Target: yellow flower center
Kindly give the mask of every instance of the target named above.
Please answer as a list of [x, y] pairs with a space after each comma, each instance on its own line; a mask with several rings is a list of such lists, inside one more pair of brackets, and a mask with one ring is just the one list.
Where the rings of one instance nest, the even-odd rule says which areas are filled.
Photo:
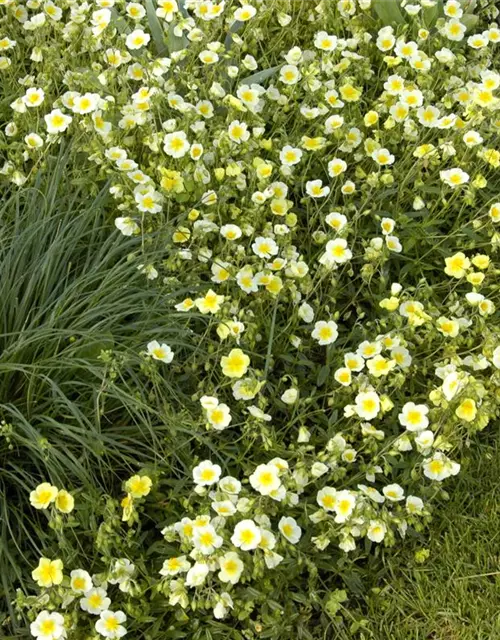
[[54, 633], [56, 629], [56, 622], [50, 619], [48, 620], [44, 620], [40, 625], [40, 631], [45, 635], [53, 634]]

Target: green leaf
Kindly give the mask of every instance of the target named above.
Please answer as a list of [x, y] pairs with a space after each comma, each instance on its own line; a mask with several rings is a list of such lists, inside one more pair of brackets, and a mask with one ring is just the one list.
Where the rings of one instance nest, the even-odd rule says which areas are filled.
[[128, 35], [131, 31], [130, 27], [124, 18], [117, 13], [116, 9], [113, 8], [111, 11], [112, 16], [111, 23], [118, 31], [122, 35]]
[[182, 50], [188, 47], [188, 41], [187, 37], [183, 34], [182, 36], [178, 36], [174, 34], [175, 25], [171, 22], [168, 32], [167, 37], [167, 41], [168, 49], [170, 53]]
[[320, 387], [324, 384], [328, 377], [330, 373], [330, 366], [328, 365], [323, 365], [319, 370], [317, 378], [317, 386]]
[[224, 42], [225, 48], [229, 51], [233, 43], [232, 34], [238, 32], [243, 27], [244, 23], [240, 21], [234, 21], [231, 26], [227, 34]]
[[278, 66], [273, 67], [260, 71], [245, 78], [240, 81], [240, 84], [244, 85], [259, 84], [274, 75], [281, 67], [281, 65], [276, 65]]
[[155, 5], [153, 4], [153, 0], [146, 0], [146, 11], [150, 30], [159, 56], [163, 56], [166, 52], [167, 48], [166, 47], [163, 28], [156, 14]]
[[443, 15], [443, 0], [438, 0], [434, 6], [430, 7], [425, 7], [422, 13], [424, 24], [429, 28], [434, 26], [438, 18]]
[[403, 15], [401, 13], [397, 0], [374, 0], [373, 5], [375, 11], [384, 24], [384, 25], [393, 23], [404, 24], [405, 22]]
[[466, 26], [468, 31], [475, 27], [479, 19], [479, 15], [474, 15], [469, 13], [465, 13], [460, 19], [460, 22]]

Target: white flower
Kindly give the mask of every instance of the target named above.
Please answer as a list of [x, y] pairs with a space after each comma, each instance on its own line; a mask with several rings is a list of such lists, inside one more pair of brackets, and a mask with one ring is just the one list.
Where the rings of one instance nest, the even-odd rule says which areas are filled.
[[163, 18], [168, 22], [172, 21], [175, 13], [178, 11], [178, 7], [177, 0], [158, 0], [158, 7], [156, 11], [157, 16]]
[[337, 500], [337, 492], [334, 488], [330, 487], [325, 487], [319, 491], [316, 498], [317, 502], [321, 507], [327, 511], [333, 511], [335, 508]]
[[251, 486], [262, 495], [269, 495], [280, 487], [281, 483], [277, 467], [273, 465], [261, 464], [255, 470], [249, 478]]
[[223, 592], [218, 597], [218, 601], [213, 610], [213, 614], [216, 619], [223, 619], [227, 614], [229, 610], [233, 608], [233, 601], [229, 593]]
[[126, 558], [121, 558], [116, 560], [112, 572], [112, 577], [108, 578], [108, 582], [111, 584], [118, 584], [121, 591], [126, 593], [130, 590], [131, 582], [131, 577], [135, 571], [135, 565]]
[[330, 192], [330, 188], [327, 186], [323, 186], [322, 180], [318, 179], [319, 180], [306, 181], [306, 193], [314, 198], [318, 198], [327, 196]]
[[328, 472], [329, 468], [329, 466], [321, 462], [317, 461], [312, 464], [311, 469], [311, 474], [314, 478], [318, 478]]
[[218, 515], [224, 517], [230, 517], [236, 513], [236, 507], [231, 500], [224, 500], [220, 501], [215, 501], [211, 503], [211, 506]]
[[64, 618], [61, 614], [44, 610], [38, 614], [34, 622], [31, 623], [30, 628], [31, 635], [39, 640], [56, 640], [66, 637], [66, 631], [64, 627]]
[[290, 388], [285, 391], [281, 396], [281, 400], [286, 404], [293, 404], [297, 401], [299, 393], [297, 388]]
[[382, 504], [385, 502], [385, 498], [376, 488], [367, 486], [362, 484], [358, 484], [358, 489], [362, 491], [366, 495], [373, 501], [378, 504]]
[[189, 587], [196, 587], [202, 585], [207, 577], [210, 570], [206, 563], [196, 562], [189, 570], [186, 576], [186, 580], [185, 584]]
[[244, 569], [244, 565], [239, 555], [235, 552], [226, 552], [219, 560], [220, 570], [218, 574], [219, 579], [223, 582], [228, 582], [235, 585], [239, 580]]
[[346, 367], [352, 371], [359, 372], [364, 368], [365, 361], [362, 354], [349, 352], [349, 353], [344, 354], [344, 363]]
[[130, 217], [119, 217], [115, 219], [114, 223], [117, 229], [120, 230], [123, 235], [127, 236], [131, 236], [140, 232], [140, 228], [138, 224]]
[[422, 404], [418, 405], [412, 402], [408, 402], [403, 406], [402, 411], [398, 416], [399, 421], [402, 426], [405, 426], [408, 431], [422, 431], [428, 426], [429, 422], [427, 415], [429, 410], [427, 406]]
[[229, 408], [225, 403], [218, 403], [214, 406], [204, 407], [206, 411], [206, 416], [209, 424], [213, 426], [215, 430], [222, 430], [230, 424], [232, 419]]
[[242, 236], [242, 232], [240, 227], [234, 224], [227, 224], [220, 227], [220, 233], [226, 240], [233, 241], [238, 239]]
[[335, 522], [340, 523], [344, 523], [353, 513], [356, 503], [356, 495], [352, 492], [347, 490], [343, 490], [336, 493], [336, 499], [334, 507], [334, 510], [336, 514]]
[[402, 249], [402, 245], [398, 237], [390, 235], [386, 236], [385, 237], [385, 242], [388, 249], [396, 253], [401, 253]]
[[371, 420], [377, 416], [380, 410], [380, 400], [378, 395], [375, 391], [359, 392], [355, 399], [355, 411], [358, 416], [366, 420]]
[[72, 570], [70, 576], [70, 585], [72, 590], [78, 593], [85, 593], [89, 591], [93, 586], [92, 579], [90, 575], [87, 571], [81, 570]]
[[492, 360], [491, 360], [494, 366], [498, 369], [500, 369], [500, 346], [497, 346], [493, 352], [492, 356]]
[[383, 522], [375, 520], [371, 520], [368, 527], [367, 536], [370, 541], [378, 543], [381, 542], [384, 538], [386, 534], [387, 530], [386, 526]]
[[94, 111], [98, 108], [100, 96], [98, 94], [88, 93], [84, 93], [86, 94], [76, 96], [73, 101], [72, 112], [79, 114], [86, 114], [90, 113]]
[[26, 135], [24, 139], [25, 142], [28, 147], [32, 149], [37, 149], [43, 146], [44, 142], [42, 137], [35, 133], [31, 133], [27, 135]]
[[27, 90], [25, 94], [22, 98], [22, 101], [26, 106], [31, 108], [39, 106], [44, 100], [45, 94], [42, 88], [36, 88], [32, 87]]
[[98, 615], [102, 612], [108, 609], [111, 604], [111, 599], [107, 595], [106, 590], [102, 588], [92, 588], [85, 593], [84, 596], [80, 601], [80, 606], [82, 610], [94, 615]]
[[328, 174], [332, 177], [336, 177], [340, 175], [346, 171], [347, 167], [347, 163], [343, 160], [339, 158], [334, 158], [328, 162]]
[[203, 50], [198, 56], [201, 61], [205, 64], [209, 65], [214, 64], [219, 61], [219, 57], [217, 53], [213, 51], [207, 50]]
[[328, 241], [325, 247], [325, 251], [320, 258], [319, 262], [327, 267], [331, 267], [335, 264], [343, 264], [352, 258], [352, 251], [348, 248], [347, 241], [343, 238], [338, 238], [333, 240]]
[[136, 187], [134, 195], [138, 210], [142, 212], [153, 213], [151, 214], [159, 213], [162, 209], [163, 196], [158, 192], [153, 190], [149, 185]]
[[278, 523], [278, 527], [283, 536], [291, 543], [294, 544], [298, 543], [301, 537], [302, 531], [300, 527], [297, 523], [295, 519], [291, 517], [282, 517]]
[[434, 440], [434, 433], [429, 430], [425, 430], [420, 432], [415, 439], [415, 443], [419, 451], [424, 451], [429, 449], [432, 447]]
[[460, 470], [460, 464], [453, 462], [442, 453], [440, 452], [436, 452], [433, 457], [425, 460], [423, 466], [424, 475], [431, 480], [441, 481], [453, 475], [457, 475]]
[[320, 31], [315, 34], [314, 43], [315, 47], [321, 50], [330, 52], [333, 51], [337, 48], [338, 40], [335, 35], [330, 35], [324, 31]]
[[231, 538], [231, 541], [233, 545], [245, 551], [252, 550], [259, 546], [261, 539], [261, 533], [259, 528], [253, 520], [248, 519], [240, 522], [235, 526], [234, 532]]
[[230, 139], [235, 143], [240, 144], [247, 141], [250, 137], [250, 132], [248, 131], [248, 127], [246, 123], [235, 120], [229, 124], [228, 129], [228, 134]]
[[333, 344], [336, 340], [338, 336], [338, 327], [336, 323], [332, 320], [328, 321], [319, 321], [315, 323], [314, 329], [311, 335], [313, 339], [317, 340], [320, 345], [324, 345]]
[[312, 307], [307, 302], [303, 302], [298, 310], [298, 315], [304, 322], [309, 323], [313, 322], [314, 316], [314, 311]]
[[111, 19], [111, 11], [106, 8], [102, 8], [102, 9], [92, 12], [91, 23], [93, 26], [92, 32], [94, 36], [100, 35], [109, 24]]
[[49, 134], [64, 132], [68, 128], [72, 121], [72, 117], [63, 113], [60, 109], [54, 109], [48, 114], [43, 117], [45, 121], [47, 130]]
[[390, 353], [390, 357], [396, 362], [399, 367], [403, 368], [407, 368], [411, 365], [412, 359], [411, 355], [410, 355], [408, 350], [405, 347], [399, 346], [391, 349]]
[[352, 373], [350, 368], [346, 367], [342, 367], [337, 369], [334, 374], [334, 378], [337, 382], [343, 386], [349, 386], [352, 381]]
[[214, 464], [209, 460], [203, 461], [193, 469], [193, 478], [195, 483], [199, 486], [209, 486], [218, 482], [221, 474], [221, 466]]
[[291, 85], [296, 84], [300, 80], [301, 76], [300, 72], [297, 66], [291, 64], [283, 65], [280, 70], [280, 79], [284, 84]]
[[412, 108], [417, 108], [423, 105], [423, 95], [421, 91], [417, 89], [406, 89], [401, 92], [400, 97], [401, 102], [407, 107]]
[[180, 158], [186, 155], [190, 148], [190, 144], [184, 131], [175, 131], [166, 135], [164, 139], [164, 150], [167, 155], [174, 158]]
[[376, 150], [371, 154], [372, 159], [378, 164], [382, 166], [389, 165], [393, 164], [395, 159], [394, 155], [390, 153], [386, 148], [380, 148]]
[[193, 535], [193, 546], [205, 555], [210, 555], [218, 548], [223, 545], [223, 538], [217, 534], [213, 526], [211, 524], [203, 527], [195, 527]]
[[466, 172], [459, 168], [452, 168], [452, 169], [440, 171], [440, 176], [441, 180], [453, 188], [459, 186], [468, 182], [470, 176]]
[[141, 48], [149, 43], [151, 36], [147, 33], [140, 29], [136, 29], [127, 36], [125, 43], [128, 49], [132, 50], [136, 50]]
[[254, 405], [252, 405], [248, 407], [248, 412], [254, 417], [260, 420], [263, 420], [269, 422], [272, 420], [272, 416], [266, 413], [261, 409]]
[[259, 257], [264, 258], [270, 258], [278, 253], [278, 246], [275, 241], [271, 238], [264, 237], [258, 236], [252, 245], [252, 249], [255, 254]]
[[100, 619], [96, 622], [95, 627], [96, 631], [101, 635], [107, 638], [114, 639], [123, 637], [127, 632], [126, 628], [121, 623], [126, 621], [127, 617], [122, 611], [118, 611], [114, 612], [107, 609], [100, 614]]
[[418, 45], [414, 41], [410, 41], [406, 42], [400, 38], [397, 43], [395, 48], [395, 52], [397, 56], [401, 57], [408, 60], [412, 58], [417, 54], [418, 50]]
[[255, 7], [249, 4], [244, 4], [239, 8], [235, 10], [234, 15], [234, 20], [241, 22], [245, 22], [249, 20], [256, 15], [257, 9], [256, 11]]
[[147, 348], [147, 354], [154, 359], [168, 364], [173, 361], [174, 354], [171, 349], [168, 345], [164, 343], [161, 344], [155, 340], [148, 343]]
[[164, 561], [162, 568], [159, 572], [161, 576], [174, 576], [180, 573], [185, 573], [190, 569], [191, 565], [186, 556], [170, 557]]
[[280, 161], [282, 165], [287, 166], [292, 166], [299, 163], [303, 155], [303, 150], [287, 145], [281, 149], [280, 154]]
[[330, 212], [325, 218], [325, 222], [333, 229], [338, 232], [342, 230], [347, 224], [347, 218], [345, 215], [338, 212]]
[[406, 508], [409, 514], [417, 514], [423, 512], [424, 504], [421, 498], [414, 496], [408, 496], [406, 500]]
[[383, 493], [386, 498], [392, 502], [396, 502], [400, 501], [404, 499], [404, 490], [399, 484], [395, 483], [385, 486], [383, 489]]

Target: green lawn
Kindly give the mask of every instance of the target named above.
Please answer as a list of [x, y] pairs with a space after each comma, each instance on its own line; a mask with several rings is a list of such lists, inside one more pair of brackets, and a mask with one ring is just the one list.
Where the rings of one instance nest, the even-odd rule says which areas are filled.
[[387, 576], [380, 585], [380, 592], [367, 598], [367, 630], [364, 637], [379, 640], [495, 640], [500, 638], [500, 445], [495, 428], [489, 433], [489, 441], [484, 441], [485, 433], [471, 448], [471, 458], [454, 485], [453, 481], [448, 485], [451, 499], [436, 512], [428, 546], [430, 554], [425, 564], [417, 564], [408, 549], [402, 550], [387, 569]]

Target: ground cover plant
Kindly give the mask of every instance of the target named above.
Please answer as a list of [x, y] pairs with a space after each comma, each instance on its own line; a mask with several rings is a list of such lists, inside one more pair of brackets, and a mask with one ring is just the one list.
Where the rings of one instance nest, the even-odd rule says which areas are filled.
[[[500, 90], [498, 8], [492, 2], [422, 0], [414, 3], [371, 0], [214, 2], [207, 0], [4, 1], [0, 3], [2, 174], [6, 189], [1, 256], [5, 281], [2, 339], [3, 487], [4, 593], [21, 584], [5, 624], [39, 638], [290, 638], [328, 638], [344, 633], [374, 638], [389, 634], [394, 619], [370, 620], [378, 596], [359, 604], [377, 574], [386, 577], [408, 549], [424, 545], [416, 562], [426, 559], [425, 540], [430, 522], [439, 518], [439, 505], [457, 489], [462, 459], [487, 430], [495, 432], [499, 413], [500, 347], [498, 264], [500, 208], [499, 168]], [[5, 544], [18, 531], [27, 532], [28, 544]], [[9, 453], [23, 449], [23, 465]]]

